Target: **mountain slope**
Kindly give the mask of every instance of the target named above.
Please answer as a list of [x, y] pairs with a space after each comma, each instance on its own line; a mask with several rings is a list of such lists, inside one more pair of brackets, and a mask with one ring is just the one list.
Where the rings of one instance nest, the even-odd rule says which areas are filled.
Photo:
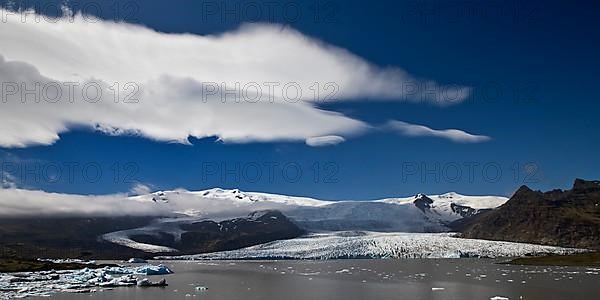
[[495, 210], [477, 216], [463, 224], [462, 235], [467, 238], [473, 238], [523, 242], [563, 246], [600, 249], [600, 181], [587, 181], [580, 179], [576, 179], [572, 189], [567, 191], [557, 190], [546, 192], [534, 191], [525, 186], [521, 187], [506, 203]]
[[195, 220], [187, 218], [171, 219], [160, 219], [146, 227], [109, 233], [102, 236], [104, 240], [124, 246], [152, 253], [166, 253], [164, 252], [183, 254], [201, 253], [237, 249], [277, 240], [295, 238], [305, 233], [279, 211], [261, 211], [253, 213], [246, 217], [217, 222], [209, 220]]

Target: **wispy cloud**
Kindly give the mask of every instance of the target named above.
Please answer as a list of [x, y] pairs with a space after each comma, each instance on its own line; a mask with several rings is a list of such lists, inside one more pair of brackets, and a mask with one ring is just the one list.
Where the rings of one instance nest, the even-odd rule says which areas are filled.
[[306, 139], [306, 144], [313, 147], [318, 147], [336, 145], [345, 141], [344, 137], [338, 136], [323, 136], [319, 137], [313, 137]]
[[147, 184], [139, 183], [135, 183], [130, 190], [130, 192], [129, 193], [133, 195], [146, 195], [151, 193], [152, 191], [152, 186]]
[[459, 143], [476, 143], [485, 142], [491, 140], [490, 136], [480, 135], [476, 135], [457, 129], [450, 129], [436, 130], [423, 125], [419, 125], [393, 120], [394, 121], [389, 121], [385, 127], [405, 136], [414, 137], [435, 137], [447, 139]]
[[1, 176], [2, 176], [0, 183], [0, 188], [7, 189], [13, 189], [17, 187], [17, 180], [15, 176], [10, 173], [6, 171], [2, 171], [0, 175]]
[[[443, 105], [459, 103], [469, 96], [470, 88], [459, 86], [445, 86], [428, 79], [418, 79], [398, 67], [381, 68], [345, 50], [312, 38], [292, 29], [273, 25], [250, 25], [219, 35], [169, 34], [157, 32], [143, 26], [99, 20], [88, 22], [80, 15], [51, 21], [29, 15], [30, 22], [22, 22], [19, 13], [3, 12], [5, 18], [0, 35], [0, 82], [18, 83], [18, 88], [0, 107], [0, 147], [24, 147], [35, 144], [51, 144], [58, 140], [60, 134], [76, 126], [83, 126], [111, 134], [134, 134], [160, 141], [186, 142], [189, 137], [201, 138], [214, 136], [226, 142], [273, 141], [283, 140], [302, 141], [312, 137], [327, 136], [347, 137], [364, 131], [368, 126], [360, 120], [317, 108], [314, 101], [332, 93], [338, 101], [380, 100], [393, 101], [421, 101]], [[41, 89], [48, 85], [52, 100], [20, 102], [26, 96], [23, 87], [32, 88], [39, 83]], [[134, 92], [138, 103], [123, 103], [123, 98]], [[84, 96], [91, 91], [102, 95], [92, 103]], [[119, 97], [115, 97], [115, 90], [120, 91]]]
[[41, 191], [12, 188], [0, 189], [0, 216], [47, 216], [70, 215], [83, 216], [87, 215], [102, 216], [145, 215], [166, 215], [169, 211], [163, 207], [147, 205], [144, 201], [138, 201], [119, 194], [100, 196], [90, 196], [53, 193]]

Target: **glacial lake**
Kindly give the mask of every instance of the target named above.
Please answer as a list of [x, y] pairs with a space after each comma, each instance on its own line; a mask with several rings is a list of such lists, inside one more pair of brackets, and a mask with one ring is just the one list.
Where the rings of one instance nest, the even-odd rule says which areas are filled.
[[[247, 299], [281, 300], [308, 299], [338, 299], [342, 300], [361, 299], [454, 299], [458, 300], [487, 299], [497, 296], [513, 299], [598, 299], [600, 292], [600, 269], [581, 267], [516, 266], [496, 264], [503, 260], [483, 259], [351, 259], [311, 261], [295, 260], [265, 261], [153, 261], [152, 264], [163, 263], [176, 273], [165, 276], [149, 276], [152, 281], [165, 277], [170, 285], [163, 288], [120, 287], [88, 294], [59, 293], [53, 295], [53, 299], [77, 299], [81, 298], [104, 299]], [[201, 291], [201, 286], [208, 288]]]

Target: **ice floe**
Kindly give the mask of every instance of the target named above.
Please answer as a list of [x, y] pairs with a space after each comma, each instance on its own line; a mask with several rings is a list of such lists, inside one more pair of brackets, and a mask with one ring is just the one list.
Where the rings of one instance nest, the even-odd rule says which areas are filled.
[[39, 258], [36, 260], [44, 262], [61, 263], [66, 263], [64, 264], [70, 263], [89, 264], [96, 264], [96, 261], [92, 260], [73, 259], [69, 258], [65, 259], [59, 259], [43, 258]]
[[147, 263], [147, 261], [143, 259], [139, 258], [132, 258], [127, 261], [129, 263]]
[[9, 273], [0, 273], [0, 299], [9, 299], [31, 297], [48, 297], [57, 292], [86, 293], [90, 293], [115, 287], [126, 286], [138, 286], [142, 287], [159, 286], [167, 286], [166, 279], [163, 278], [157, 282], [150, 281], [148, 278], [141, 278], [138, 276], [159, 275], [164, 275], [173, 273], [169, 268], [163, 265], [145, 265], [140, 267], [120, 266], [107, 266], [103, 268], [96, 269], [86, 268], [78, 270], [69, 270]]

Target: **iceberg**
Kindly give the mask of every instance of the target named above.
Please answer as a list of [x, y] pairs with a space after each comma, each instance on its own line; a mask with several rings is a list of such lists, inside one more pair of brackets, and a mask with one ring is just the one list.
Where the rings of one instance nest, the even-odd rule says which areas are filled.
[[168, 285], [165, 278], [164, 278], [157, 282], [151, 282], [149, 279], [145, 278], [141, 280], [140, 279], [137, 283], [137, 286], [142, 287], [163, 287]]
[[45, 271], [12, 273], [8, 274], [0, 273], [0, 299], [9, 299], [31, 297], [49, 297], [53, 294], [59, 292], [84, 293], [92, 293], [99, 289], [118, 287], [138, 286], [143, 287], [158, 287], [168, 285], [164, 278], [157, 282], [153, 282], [146, 278], [140, 280], [137, 275], [164, 275], [174, 273], [170, 269], [163, 265], [146, 265], [141, 267], [114, 266], [97, 269], [86, 268], [77, 270]]
[[165, 275], [173, 273], [169, 268], [161, 264], [157, 266], [150, 265], [146, 265], [139, 268], [135, 271], [139, 274], [152, 275]]

